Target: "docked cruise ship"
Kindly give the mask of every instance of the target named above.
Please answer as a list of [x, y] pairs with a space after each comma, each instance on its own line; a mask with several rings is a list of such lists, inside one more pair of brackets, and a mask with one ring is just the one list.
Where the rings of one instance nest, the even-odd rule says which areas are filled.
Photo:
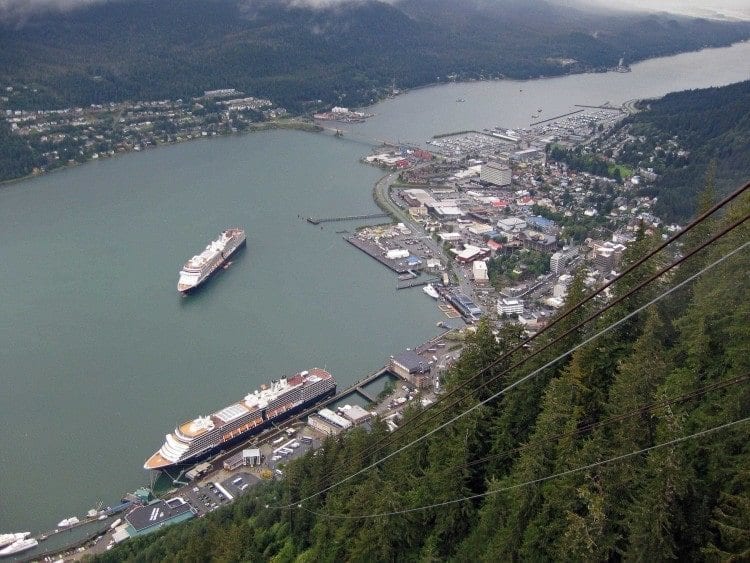
[[231, 443], [260, 431], [272, 422], [278, 423], [292, 414], [328, 396], [335, 395], [336, 381], [330, 373], [323, 369], [315, 368], [308, 371], [303, 371], [291, 377], [278, 379], [245, 396], [243, 400], [228, 406], [208, 416], [199, 416], [178, 426], [172, 433], [166, 435], [164, 445], [143, 464], [145, 469], [162, 469], [196, 461]]
[[185, 293], [199, 286], [227, 261], [236, 250], [246, 243], [246, 235], [244, 229], [238, 228], [231, 228], [222, 232], [218, 238], [210, 243], [204, 251], [188, 260], [182, 268], [177, 286], [178, 291]]

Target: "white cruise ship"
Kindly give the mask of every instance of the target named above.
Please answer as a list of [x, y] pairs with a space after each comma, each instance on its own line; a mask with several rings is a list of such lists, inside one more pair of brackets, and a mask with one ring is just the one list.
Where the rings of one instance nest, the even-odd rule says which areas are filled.
[[12, 533], [0, 534], [0, 548], [7, 546], [16, 542], [27, 538], [30, 536], [30, 532], [21, 532], [19, 533]]
[[231, 228], [222, 232], [218, 238], [210, 243], [204, 251], [188, 260], [182, 268], [177, 286], [178, 292], [185, 293], [199, 286], [227, 261], [236, 250], [246, 243], [246, 235], [244, 229], [238, 228]]
[[434, 299], [438, 299], [439, 298], [439, 294], [432, 284], [427, 284], [423, 289], [424, 293], [425, 293]]
[[0, 557], [8, 556], [25, 551], [37, 546], [39, 542], [35, 539], [31, 538], [29, 539], [22, 539], [18, 540], [6, 547], [0, 550]]
[[336, 382], [332, 375], [324, 369], [314, 368], [289, 377], [276, 380], [247, 395], [243, 399], [206, 416], [200, 416], [177, 426], [173, 432], [166, 435], [164, 445], [144, 463], [144, 469], [161, 469], [194, 461], [243, 438], [258, 433], [271, 424], [276, 424], [308, 406], [313, 405], [322, 399], [335, 394]]

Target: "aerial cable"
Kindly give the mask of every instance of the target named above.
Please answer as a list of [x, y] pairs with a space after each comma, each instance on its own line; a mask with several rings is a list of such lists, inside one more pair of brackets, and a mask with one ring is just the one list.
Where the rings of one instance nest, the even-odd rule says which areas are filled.
[[[579, 427], [572, 431], [558, 434], [549, 437], [550, 441], [577, 436], [592, 430], [625, 420], [644, 413], [664, 408], [671, 405], [683, 403], [710, 392], [740, 384], [750, 380], [750, 371], [740, 376], [730, 378], [710, 384], [674, 398], [663, 400], [640, 406], [630, 411]], [[523, 445], [468, 462], [449, 466], [444, 468], [447, 472], [459, 469], [467, 469], [497, 459], [504, 458], [532, 447], [531, 442]]]
[[[403, 425], [401, 434], [386, 436], [367, 449], [371, 456], [377, 454], [393, 443], [406, 432], [413, 431], [432, 421], [479, 390], [499, 380], [512, 371], [559, 342], [595, 318], [600, 316], [608, 310], [616, 306], [670, 270], [679, 265], [717, 240], [739, 226], [750, 218], [750, 214], [725, 227], [700, 245], [663, 268], [625, 294], [616, 299], [543, 346], [539, 348], [482, 384], [438, 410], [435, 408], [441, 401], [434, 403], [430, 409], [422, 411]], [[506, 354], [490, 363], [441, 399], [446, 399], [478, 376], [496, 365], [509, 355]], [[427, 412], [429, 416], [418, 421], [418, 415]], [[361, 454], [357, 459], [362, 459], [365, 454]]]
[[[603, 285], [576, 304], [567, 308], [558, 316], [552, 319], [550, 323], [529, 338], [518, 344], [511, 349], [439, 398], [428, 410], [419, 411], [407, 424], [415, 424], [417, 420], [427, 412], [434, 413], [436, 407], [467, 386], [484, 373], [523, 348], [588, 302], [639, 267], [649, 259], [694, 228], [707, 218], [750, 188], [750, 182], [748, 182], [687, 224], [684, 228], [647, 253], [611, 280]], [[381, 439], [370, 447], [370, 451], [382, 451], [382, 447], [376, 450], [381, 444], [389, 445], [406, 429], [405, 425], [396, 430], [394, 434]], [[572, 332], [598, 315], [593, 315], [546, 346], [533, 352], [527, 359], [531, 358]], [[635, 292], [631, 292], [619, 300], [620, 301]], [[508, 370], [513, 369], [521, 364], [517, 364]], [[484, 384], [491, 383], [496, 377]], [[695, 251], [702, 249], [704, 244]], [[598, 313], [603, 313], [607, 308]]]
[[332, 514], [309, 509], [301, 505], [301, 501], [295, 505], [280, 508], [287, 508], [291, 507], [301, 509], [317, 516], [332, 519], [346, 519], [353, 520], [392, 516], [433, 509], [481, 498], [548, 481], [639, 455], [658, 449], [674, 445], [726, 429], [730, 427], [750, 421], [750, 416], [701, 431], [638, 450], [546, 476], [468, 496], [418, 507], [394, 511], [361, 515]]
[[550, 361], [485, 399], [479, 402], [440, 425], [367, 466], [328, 486], [295, 502], [285, 505], [271, 507], [267, 505], [267, 508], [289, 508], [318, 496], [333, 489], [409, 448], [467, 415], [478, 408], [511, 390], [606, 333], [607, 333], [652, 305], [658, 302], [747, 247], [750, 242], [746, 242], [703, 268], [638, 308], [579, 343]]

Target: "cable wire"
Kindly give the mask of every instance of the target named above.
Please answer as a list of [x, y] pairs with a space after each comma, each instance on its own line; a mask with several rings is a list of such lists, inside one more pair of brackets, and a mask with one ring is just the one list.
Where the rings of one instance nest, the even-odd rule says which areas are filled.
[[550, 361], [485, 399], [479, 402], [440, 425], [367, 466], [324, 488], [293, 503], [285, 505], [270, 507], [285, 509], [314, 498], [348, 481], [366, 471], [378, 465], [439, 431], [472, 412], [478, 408], [502, 395], [573, 353], [575, 351], [615, 328], [639, 313], [728, 259], [748, 246], [750, 242], [746, 242], [703, 268], [697, 272], [605, 328], [594, 334]]
[[[469, 397], [475, 392], [501, 379], [506, 375], [553, 346], [592, 320], [598, 317], [627, 299], [655, 280], [682, 263], [746, 221], [750, 216], [747, 215], [722, 229], [700, 245], [670, 264], [658, 271], [623, 295], [612, 301], [605, 306], [552, 340], [480, 385], [438, 410], [436, 406], [445, 399], [474, 379], [506, 358], [507, 354], [490, 363], [431, 406], [430, 410], [422, 411], [404, 425], [411, 424], [408, 428], [396, 436], [388, 436], [375, 443], [368, 449], [369, 455], [376, 455], [394, 442], [406, 432], [415, 430], [427, 424]], [[429, 417], [415, 422], [419, 415], [429, 411]], [[362, 459], [365, 454], [361, 453], [357, 459]], [[331, 472], [330, 477], [335, 473]]]
[[296, 508], [304, 510], [317, 516], [333, 519], [366, 519], [386, 516], [391, 516], [432, 509], [489, 496], [558, 478], [610, 463], [646, 453], [655, 450], [726, 429], [730, 427], [750, 421], [750, 416], [742, 419], [737, 420], [685, 436], [642, 449], [567, 470], [543, 477], [488, 491], [451, 500], [418, 507], [394, 511], [362, 515], [333, 514], [316, 511], [302, 506], [301, 502], [297, 504]]
[[[644, 405], [625, 413], [607, 418], [594, 423], [587, 424], [572, 431], [550, 436], [548, 440], [558, 440], [562, 438], [573, 437], [609, 424], [620, 422], [637, 415], [676, 404], [683, 403], [707, 393], [742, 383], [750, 380], [750, 372], [745, 374], [699, 388], [677, 397]], [[445, 468], [445, 472], [461, 469], [466, 469], [495, 459], [499, 459], [532, 447], [531, 442], [523, 445], [465, 463], [453, 465]]]
[[[494, 367], [520, 350], [595, 297], [636, 269], [667, 246], [694, 228], [708, 217], [740, 195], [750, 187], [750, 183], [747, 183], [708, 210], [694, 219], [683, 229], [643, 256], [624, 271], [573, 306], [568, 308], [538, 332], [514, 347], [439, 398], [428, 412], [434, 413], [436, 407], [463, 389], [488, 370]], [[417, 422], [427, 410], [419, 412], [402, 427], [397, 429], [394, 433], [379, 440], [357, 457], [362, 460], [365, 454], [375, 455], [394, 442], [404, 432], [407, 425], [418, 425], [409, 427], [408, 431], [419, 427], [423, 424]], [[631, 291], [616, 302], [612, 303], [597, 314], [593, 315], [540, 349], [536, 350], [524, 360], [505, 371], [506, 373], [537, 355], [608, 309], [635, 292]], [[683, 257], [681, 261], [710, 244], [710, 240], [688, 255]], [[484, 386], [499, 378], [499, 375], [482, 385]], [[334, 476], [334, 470], [325, 477], [330, 477]], [[429, 420], [435, 419], [436, 415], [432, 415]], [[452, 402], [452, 406], [461, 400]], [[677, 266], [678, 262], [671, 267]]]

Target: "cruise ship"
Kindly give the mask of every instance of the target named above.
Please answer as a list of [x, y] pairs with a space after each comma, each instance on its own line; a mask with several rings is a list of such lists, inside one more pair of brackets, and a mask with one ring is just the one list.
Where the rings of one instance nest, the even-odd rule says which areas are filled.
[[179, 292], [186, 293], [199, 286], [227, 261], [236, 250], [246, 243], [246, 235], [243, 228], [231, 228], [222, 232], [218, 238], [210, 243], [204, 251], [188, 260], [182, 268], [177, 286]]
[[2, 548], [12, 544], [18, 541], [26, 539], [30, 536], [30, 532], [23, 532], [19, 533], [8, 533], [0, 534], [0, 548]]
[[298, 411], [326, 397], [334, 395], [336, 390], [336, 381], [330, 373], [322, 369], [314, 368], [296, 374], [292, 377], [278, 379], [245, 396], [242, 400], [221, 409], [208, 416], [201, 416], [178, 425], [173, 432], [166, 435], [164, 445], [144, 463], [144, 469], [163, 469], [196, 461], [238, 440], [259, 432], [272, 422], [278, 423]]
[[6, 547], [0, 550], [0, 557], [3, 557], [12, 555], [26, 551], [38, 545], [38, 540], [31, 538], [27, 539], [22, 539], [18, 540]]

